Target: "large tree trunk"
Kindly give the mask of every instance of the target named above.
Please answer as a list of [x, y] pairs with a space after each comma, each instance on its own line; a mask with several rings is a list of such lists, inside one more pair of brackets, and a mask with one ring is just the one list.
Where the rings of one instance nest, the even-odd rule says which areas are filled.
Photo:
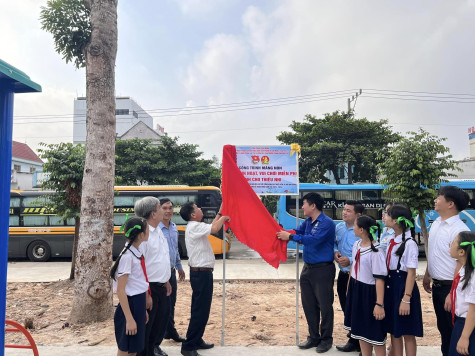
[[336, 184], [341, 184], [340, 181], [340, 179], [337, 168], [336, 167], [332, 167], [331, 170], [334, 176]]
[[85, 167], [82, 188], [80, 236], [79, 240], [73, 306], [69, 319], [71, 323], [103, 321], [111, 317], [113, 313], [111, 280], [108, 275], [112, 260], [113, 220], [113, 197], [115, 162], [115, 64], [117, 48], [117, 0], [91, 0], [85, 3], [90, 6], [92, 33], [90, 43], [86, 50], [87, 133]]
[[73, 244], [72, 259], [70, 274], [70, 280], [74, 280], [75, 278], [76, 256], [77, 258], [78, 248], [79, 233], [80, 223], [80, 217], [76, 217], [75, 220], [75, 228]]
[[420, 212], [419, 213], [419, 218], [421, 229], [422, 236], [424, 240], [424, 246], [426, 258], [427, 260], [429, 259], [428, 250], [428, 244], [429, 236], [425, 219], [426, 217], [425, 213], [426, 212], [422, 211]]
[[349, 161], [348, 164], [348, 184], [352, 184], [353, 182], [353, 178], [352, 165]]

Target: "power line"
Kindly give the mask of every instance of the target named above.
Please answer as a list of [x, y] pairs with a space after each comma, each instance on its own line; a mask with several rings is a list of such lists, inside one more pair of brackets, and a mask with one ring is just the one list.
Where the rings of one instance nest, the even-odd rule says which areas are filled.
[[[332, 98], [338, 95], [347, 95], [354, 92], [354, 88], [353, 89], [345, 90], [317, 93], [305, 95], [276, 98], [248, 101], [229, 103], [221, 104], [186, 107], [161, 108], [157, 109], [149, 109], [137, 110], [136, 113], [165, 112], [188, 111], [193, 110], [206, 110], [215, 109], [238, 106], [258, 106], [262, 104], [288, 102], [291, 104], [300, 100], [318, 99], [325, 98]], [[70, 116], [71, 118], [75, 114], [57, 114], [53, 115], [47, 114], [44, 115], [15, 116], [15, 119], [41, 118], [54, 117], [64, 118]], [[79, 115], [85, 117], [85, 112], [84, 115]]]

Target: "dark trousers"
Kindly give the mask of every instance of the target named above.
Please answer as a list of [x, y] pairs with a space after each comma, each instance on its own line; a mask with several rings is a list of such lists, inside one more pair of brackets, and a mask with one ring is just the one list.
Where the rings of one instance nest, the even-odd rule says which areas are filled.
[[209, 317], [212, 300], [213, 290], [213, 273], [210, 271], [190, 271], [190, 282], [192, 290], [191, 311], [191, 315], [186, 336], [186, 341], [182, 343], [182, 350], [187, 351], [192, 351], [197, 349], [197, 348], [203, 341], [202, 337], [204, 333]]
[[300, 278], [301, 296], [302, 304], [307, 321], [310, 337], [314, 343], [323, 342], [333, 342], [332, 336], [334, 320], [334, 313], [333, 309], [334, 293], [333, 288], [336, 271], [334, 263], [332, 263], [312, 268], [308, 268], [308, 266], [304, 266]]
[[432, 284], [432, 296], [433, 304], [437, 320], [437, 326], [439, 331], [441, 335], [441, 349], [443, 356], [448, 356], [452, 331], [453, 328], [451, 312], [445, 311], [444, 306], [447, 295], [449, 295], [451, 287], [450, 285], [442, 285]]
[[170, 314], [168, 322], [166, 331], [166, 335], [170, 336], [171, 337], [178, 334], [178, 333], [175, 327], [174, 314], [175, 316], [175, 308], [177, 296], [177, 285], [176, 272], [173, 268], [169, 282], [172, 288], [172, 292], [168, 299], [170, 311]]
[[145, 343], [145, 349], [137, 355], [141, 356], [154, 356], [154, 345], [160, 345], [164, 336], [169, 315], [169, 309], [168, 298], [166, 294], [166, 287], [164, 284], [151, 282], [150, 285], [153, 303], [152, 310], [148, 310], [149, 316], [149, 320], [146, 326]]
[[[337, 284], [337, 292], [339, 299], [340, 305], [343, 312], [345, 315], [345, 308], [346, 302], [348, 281], [350, 277], [350, 273], [345, 273], [340, 270], [338, 275]], [[353, 343], [351, 344], [359, 345], [359, 341], [350, 337], [349, 338], [349, 342]]]

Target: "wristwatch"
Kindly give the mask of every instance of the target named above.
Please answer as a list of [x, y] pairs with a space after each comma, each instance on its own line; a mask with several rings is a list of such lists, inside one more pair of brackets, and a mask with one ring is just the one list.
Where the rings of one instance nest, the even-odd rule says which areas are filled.
[[289, 241], [293, 241], [294, 234], [293, 236], [293, 234], [289, 234]]

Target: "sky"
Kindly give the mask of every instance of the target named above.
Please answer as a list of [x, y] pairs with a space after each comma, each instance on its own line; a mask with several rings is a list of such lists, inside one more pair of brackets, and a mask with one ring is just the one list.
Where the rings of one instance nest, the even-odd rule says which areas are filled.
[[[196, 144], [208, 159], [214, 155], [221, 159], [223, 145], [276, 145], [278, 133], [288, 130], [291, 121], [302, 121], [307, 113], [321, 118], [325, 113], [347, 109], [347, 99], [362, 89], [354, 107], [355, 117], [373, 120], [386, 119], [395, 131], [403, 133], [421, 128], [442, 138], [456, 160], [469, 157], [468, 127], [475, 126], [475, 40], [475, 1], [405, 0], [398, 1], [242, 0], [119, 0], [118, 9], [119, 40], [116, 67], [116, 96], [129, 96], [138, 102], [171, 137], [178, 136], [180, 143]], [[76, 97], [85, 95], [85, 70], [66, 63], [55, 50], [52, 35], [42, 30], [39, 19], [41, 8], [47, 2], [39, 0], [0, 0], [0, 58], [26, 73], [44, 89], [41, 93], [15, 95], [13, 139], [27, 144], [36, 151], [40, 143], [73, 142], [73, 104]]]

